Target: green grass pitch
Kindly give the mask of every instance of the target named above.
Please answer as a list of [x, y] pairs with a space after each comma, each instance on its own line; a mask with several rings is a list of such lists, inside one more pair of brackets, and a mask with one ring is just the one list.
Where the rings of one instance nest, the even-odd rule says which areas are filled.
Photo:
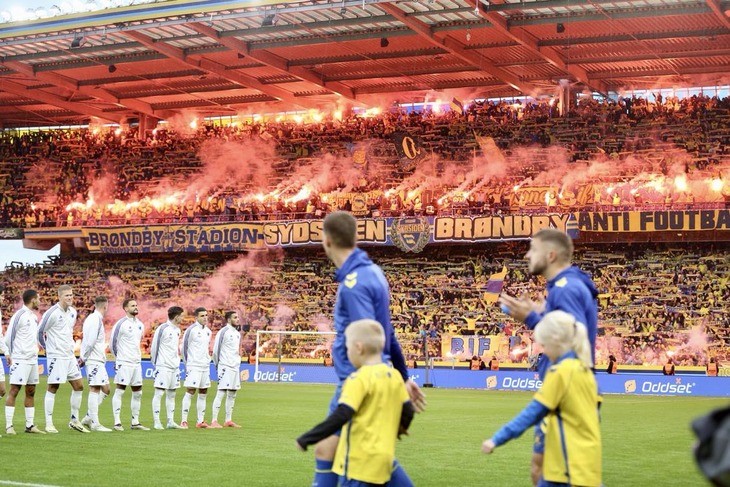
[[[67, 429], [70, 385], [62, 385], [56, 399], [55, 423], [61, 432], [57, 435], [24, 435], [22, 406], [16, 408], [15, 423], [18, 436], [0, 438], [0, 485], [18, 485], [11, 482], [60, 486], [208, 486], [267, 487], [310, 486], [313, 467], [313, 452], [297, 452], [293, 439], [323, 419], [334, 386], [297, 384], [258, 384], [244, 384], [238, 398], [233, 420], [244, 426], [241, 430], [134, 431], [81, 434]], [[398, 457], [417, 486], [451, 487], [472, 486], [529, 486], [530, 432], [487, 456], [480, 453], [481, 442], [519, 411], [531, 397], [530, 393], [463, 390], [429, 389], [427, 411], [417, 416], [408, 437], [398, 444]], [[705, 486], [694, 464], [690, 452], [693, 438], [689, 429], [690, 419], [728, 402], [723, 398], [607, 396], [602, 409], [605, 486]], [[151, 428], [151, 382], [145, 381], [141, 420]], [[36, 423], [43, 429], [44, 384], [40, 384], [36, 400]], [[102, 404], [101, 417], [103, 424], [112, 426], [110, 397]], [[123, 401], [122, 419], [126, 428], [130, 424], [129, 390]], [[178, 390], [177, 422], [183, 389]], [[215, 393], [208, 394], [208, 412]], [[81, 413], [86, 412], [86, 394]]]

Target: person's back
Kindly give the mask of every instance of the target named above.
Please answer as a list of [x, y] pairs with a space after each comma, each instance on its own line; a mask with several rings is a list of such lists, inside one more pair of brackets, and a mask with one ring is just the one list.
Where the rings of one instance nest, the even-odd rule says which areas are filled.
[[586, 327], [571, 315], [562, 311], [555, 311], [545, 315], [535, 328], [535, 341], [543, 346], [545, 354], [552, 363], [551, 367], [547, 370], [541, 387], [527, 407], [516, 417], [482, 444], [483, 453], [492, 453], [495, 448], [521, 435], [526, 429], [542, 422], [544, 429], [544, 453], [538, 478], [531, 472], [534, 484], [541, 485], [597, 487], [601, 485], [602, 465], [602, 450], [599, 415], [596, 406], [598, 399], [597, 383], [592, 368], [591, 352]]
[[351, 422], [344, 427], [338, 445], [333, 466], [333, 471], [348, 478], [379, 484], [389, 479], [395, 457], [395, 447], [401, 416], [401, 405], [409, 399], [400, 374], [388, 365], [382, 363], [375, 365], [365, 365], [349, 377], [340, 399], [340, 404], [345, 404], [357, 411]]
[[395, 444], [400, 433], [405, 433], [413, 417], [414, 411], [400, 373], [382, 361], [382, 353], [385, 342], [385, 333], [380, 323], [371, 319], [363, 319], [349, 324], [345, 332], [347, 352], [350, 363], [358, 370], [349, 375], [343, 384], [337, 405], [327, 419], [297, 439], [298, 447], [303, 450], [342, 429], [332, 465], [332, 472], [339, 476], [340, 485], [359, 485], [363, 483], [381, 485], [388, 483], [412, 487], [411, 479], [394, 476]]
[[385, 354], [389, 350], [392, 332], [392, 327], [390, 319], [390, 300], [388, 283], [381, 269], [371, 261], [365, 252], [356, 248], [340, 269], [336, 271], [335, 279], [340, 282], [334, 312], [334, 327], [337, 334], [332, 349], [335, 369], [339, 378], [343, 380], [349, 376], [355, 369], [347, 357], [345, 342], [345, 329], [353, 321], [371, 316], [383, 326], [386, 335]]
[[[600, 485], [601, 471], [601, 441], [600, 428], [596, 406], [598, 400], [597, 385], [593, 372], [576, 358], [566, 358], [550, 368], [545, 379], [545, 386], [535, 395], [535, 399], [551, 409], [545, 437], [545, 454], [543, 466], [543, 476], [546, 480], [561, 481], [580, 486]], [[569, 474], [566, 478], [566, 462]]]
[[585, 273], [575, 266], [571, 266], [560, 273], [547, 283], [548, 294], [544, 313], [556, 310], [563, 310], [573, 315], [580, 322], [586, 326], [594, 360], [598, 318], [597, 301], [598, 292], [590, 277]]

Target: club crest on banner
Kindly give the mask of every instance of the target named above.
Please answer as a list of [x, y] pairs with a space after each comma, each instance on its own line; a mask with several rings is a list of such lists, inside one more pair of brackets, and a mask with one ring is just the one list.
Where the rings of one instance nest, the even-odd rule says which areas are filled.
[[429, 242], [432, 232], [432, 226], [426, 218], [418, 217], [407, 217], [393, 220], [390, 227], [390, 234], [393, 244], [403, 251], [417, 253], [422, 251]]
[[351, 203], [352, 205], [352, 213], [356, 216], [363, 216], [367, 214], [368, 210], [367, 200], [364, 194], [357, 194], [353, 196]]

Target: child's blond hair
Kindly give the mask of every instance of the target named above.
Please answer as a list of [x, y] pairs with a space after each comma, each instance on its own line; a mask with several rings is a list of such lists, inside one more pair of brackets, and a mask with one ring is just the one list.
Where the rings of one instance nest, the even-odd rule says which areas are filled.
[[385, 335], [382, 325], [377, 321], [370, 319], [363, 319], [352, 322], [345, 328], [345, 335], [347, 340], [353, 343], [362, 343], [364, 353], [371, 355], [381, 354], [385, 345]]
[[561, 355], [571, 350], [575, 352], [579, 360], [588, 368], [593, 368], [592, 355], [586, 327], [583, 323], [578, 322], [574, 316], [563, 311], [556, 310], [548, 313], [542, 318], [535, 328], [535, 338], [539, 343], [546, 344], [555, 344], [562, 348]]

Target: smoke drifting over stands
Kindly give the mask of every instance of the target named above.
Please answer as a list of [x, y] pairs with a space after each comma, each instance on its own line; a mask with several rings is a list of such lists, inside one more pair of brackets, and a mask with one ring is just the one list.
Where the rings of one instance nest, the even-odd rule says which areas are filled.
[[640, 98], [612, 103], [583, 99], [566, 118], [558, 118], [551, 103], [534, 102], [526, 105], [484, 102], [468, 105], [465, 114], [388, 112], [373, 116], [351, 116], [341, 120], [326, 116], [320, 122], [300, 123], [294, 120], [251, 120], [231, 126], [202, 126], [194, 130], [182, 122], [158, 128], [141, 141], [134, 131], [111, 131], [98, 127], [87, 130], [35, 132], [22, 135], [4, 135], [0, 141], [0, 223], [7, 227], [60, 226], [151, 222], [230, 221], [315, 217], [335, 209], [350, 209], [362, 215], [474, 214], [587, 209], [722, 207], [730, 198], [728, 144], [730, 138], [729, 101], [699, 96], [650, 102]]

